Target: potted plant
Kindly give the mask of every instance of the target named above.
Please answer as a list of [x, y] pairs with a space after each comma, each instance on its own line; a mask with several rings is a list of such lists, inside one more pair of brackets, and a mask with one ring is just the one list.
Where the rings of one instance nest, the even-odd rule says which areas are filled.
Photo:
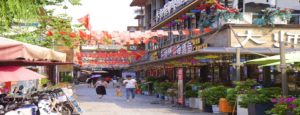
[[197, 91], [189, 90], [188, 89], [185, 93], [185, 98], [188, 99], [189, 103], [189, 107], [192, 108], [197, 108], [196, 105], [196, 100], [198, 96]]
[[248, 108], [248, 114], [251, 115], [266, 115], [265, 111], [272, 108], [273, 106], [271, 99], [275, 97], [281, 93], [281, 88], [275, 87], [270, 87], [272, 88], [268, 88], [254, 89], [249, 91], [245, 94], [241, 96], [241, 100], [240, 104], [243, 108], [244, 107]]
[[226, 99], [233, 108], [234, 110], [236, 107], [237, 111], [237, 114], [240, 115], [248, 115], [248, 109], [245, 107], [241, 107], [240, 103], [239, 103], [241, 100], [241, 96], [242, 96], [247, 93], [247, 92], [251, 90], [251, 86], [252, 87], [257, 84], [256, 80], [248, 79], [249, 80], [239, 82], [235, 82], [234, 84], [235, 86], [236, 87], [227, 89], [226, 95]]
[[300, 99], [299, 98], [297, 99], [293, 102], [296, 106], [296, 109], [295, 107], [293, 111], [295, 115], [300, 115]]
[[206, 83], [199, 83], [198, 88], [198, 108], [202, 111], [204, 111], [204, 107], [203, 104], [204, 106], [203, 100], [201, 95], [203, 90], [205, 89], [213, 86], [212, 83], [208, 82], [204, 82]]
[[[223, 86], [214, 86], [209, 88], [208, 88], [202, 91], [201, 96], [204, 102], [205, 107], [204, 108], [206, 109], [203, 109], [207, 112], [219, 113], [219, 105], [218, 107], [219, 100], [220, 98], [224, 98], [226, 95], [226, 88]], [[209, 110], [211, 106], [211, 108], [213, 109]]]
[[295, 97], [288, 97], [280, 96], [280, 97], [272, 99], [272, 102], [275, 103], [273, 108], [271, 110], [267, 111], [268, 114], [283, 115], [298, 115], [300, 114], [295, 114], [295, 110], [297, 106], [297, 102]]
[[167, 96], [170, 97], [170, 102], [173, 104], [175, 104], [175, 98], [177, 94], [177, 83], [173, 83], [172, 86], [173, 87], [168, 88], [167, 92]]

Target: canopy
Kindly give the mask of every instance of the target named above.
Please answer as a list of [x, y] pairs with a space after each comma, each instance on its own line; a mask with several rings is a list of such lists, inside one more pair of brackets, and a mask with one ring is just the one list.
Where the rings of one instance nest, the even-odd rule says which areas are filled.
[[[280, 55], [276, 55], [274, 56], [273, 56], [262, 58], [251, 60], [250, 60], [245, 63], [250, 64], [259, 64], [263, 66], [267, 66], [278, 65], [280, 64]], [[294, 52], [290, 52], [285, 54], [286, 58], [286, 63], [295, 63], [300, 62], [300, 51], [292, 51]]]
[[17, 81], [33, 80], [35, 79], [44, 78], [46, 77], [35, 72], [25, 68], [17, 66], [2, 66], [4, 67], [0, 67], [0, 82]]
[[0, 37], [0, 61], [3, 60], [14, 60], [18, 58], [23, 58], [27, 60], [41, 60], [58, 61], [65, 62], [66, 60], [66, 54], [64, 53], [59, 52], [46, 48], [21, 42], [6, 38]]

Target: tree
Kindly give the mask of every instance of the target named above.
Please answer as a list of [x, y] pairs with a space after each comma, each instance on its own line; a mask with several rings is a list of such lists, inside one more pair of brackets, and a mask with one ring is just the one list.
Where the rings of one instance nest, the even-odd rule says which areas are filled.
[[[65, 5], [65, 2], [69, 2], [73, 5], [80, 5], [80, 0], [23, 0], [0, 0], [0, 36], [6, 37], [17, 40], [46, 47], [50, 47], [54, 45], [58, 44], [58, 38], [62, 38], [64, 45], [73, 46], [70, 42], [75, 40], [70, 40], [70, 38], [65, 35], [53, 35], [53, 37], [47, 36], [48, 29], [55, 31], [63, 30], [70, 33], [72, 30], [70, 20], [66, 15], [58, 16], [53, 16], [53, 10], [48, 10], [44, 7], [49, 6], [57, 6], [67, 8]], [[36, 27], [33, 29], [27, 29], [30, 27]], [[54, 36], [56, 37], [54, 40]]]

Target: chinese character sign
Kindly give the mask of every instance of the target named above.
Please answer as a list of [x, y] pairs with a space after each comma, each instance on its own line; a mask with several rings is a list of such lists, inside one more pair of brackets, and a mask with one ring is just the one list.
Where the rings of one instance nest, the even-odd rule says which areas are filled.
[[284, 42], [287, 48], [298, 48], [300, 47], [299, 43], [300, 39], [300, 30], [294, 29], [279, 28], [273, 29], [266, 28], [262, 29], [259, 28], [255, 29], [236, 29], [232, 32], [231, 43], [231, 47], [235, 47], [254, 48], [278, 48], [280, 43], [280, 41]]

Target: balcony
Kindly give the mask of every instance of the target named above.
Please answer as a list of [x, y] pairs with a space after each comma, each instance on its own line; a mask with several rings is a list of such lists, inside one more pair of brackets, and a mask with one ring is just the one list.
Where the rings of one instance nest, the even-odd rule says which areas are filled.
[[[185, 0], [187, 1], [175, 8], [172, 6], [167, 6], [168, 4], [165, 5], [164, 8], [160, 9], [155, 11], [156, 16], [150, 20], [152, 20], [151, 26], [151, 30], [159, 29], [162, 26], [168, 22], [174, 20], [180, 16], [184, 14], [188, 11], [193, 10], [191, 9], [195, 7], [200, 4], [200, 0]], [[161, 13], [161, 12], [165, 12], [166, 13]]]

